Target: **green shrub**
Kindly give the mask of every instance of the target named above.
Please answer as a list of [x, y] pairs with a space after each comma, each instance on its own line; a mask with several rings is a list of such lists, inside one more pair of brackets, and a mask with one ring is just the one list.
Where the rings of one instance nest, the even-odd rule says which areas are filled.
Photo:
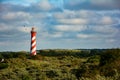
[[94, 56], [92, 56], [88, 58], [87, 63], [98, 63], [99, 65], [100, 60], [100, 56], [96, 55]]
[[110, 50], [106, 50], [101, 56], [100, 63], [100, 67], [99, 65], [100, 69], [100, 72], [102, 76], [105, 76], [110, 77], [116, 75], [115, 69], [116, 70], [118, 70], [119, 72], [120, 67], [119, 69], [120, 65], [120, 64], [118, 64], [120, 61], [120, 49], [108, 49]]
[[3, 69], [8, 68], [8, 64], [6, 63], [0, 63], [0, 69]]
[[24, 75], [26, 74], [22, 75], [22, 78], [20, 79], [25, 80], [32, 80], [32, 77], [28, 75]]
[[100, 69], [100, 75], [108, 77], [114, 77], [112, 76], [116, 75], [116, 69], [113, 67], [109, 65], [107, 65], [103, 67]]
[[0, 54], [0, 61], [3, 57], [2, 54]]
[[50, 71], [46, 71], [46, 74], [48, 78], [53, 78], [59, 76], [58, 72], [55, 70], [48, 70]]
[[30, 59], [37, 60], [42, 60], [44, 58], [40, 55], [36, 55], [34, 56], [30, 56]]
[[109, 49], [111, 50], [107, 50], [103, 53], [102, 53], [100, 61], [100, 66], [105, 66], [103, 65], [109, 64], [113, 62], [119, 58], [120, 58], [120, 49]]

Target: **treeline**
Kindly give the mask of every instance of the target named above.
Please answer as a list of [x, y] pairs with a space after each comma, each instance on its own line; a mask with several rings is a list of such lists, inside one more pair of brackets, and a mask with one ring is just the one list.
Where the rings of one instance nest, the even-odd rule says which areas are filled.
[[[52, 57], [55, 56], [53, 57], [57, 56], [55, 57], [60, 56], [67, 56], [82, 57], [87, 57], [95, 55], [100, 55], [107, 50], [109, 49], [70, 49], [72, 50], [68, 49], [46, 49], [44, 50], [37, 50], [37, 54], [43, 56], [47, 56], [51, 57], [50, 56]], [[14, 58], [22, 56], [27, 56], [27, 57], [31, 54], [29, 52], [21, 51], [19, 52], [0, 52], [0, 58]]]
[[7, 59], [12, 58], [23, 57], [27, 57], [28, 56], [28, 52], [22, 51], [18, 52], [0, 52], [0, 59], [4, 58]]
[[46, 49], [44, 50], [38, 50], [37, 53], [43, 56], [68, 56], [81, 57], [87, 57], [95, 55], [100, 55], [101, 54], [106, 50], [108, 49], [72, 49], [74, 50], [66, 49]]

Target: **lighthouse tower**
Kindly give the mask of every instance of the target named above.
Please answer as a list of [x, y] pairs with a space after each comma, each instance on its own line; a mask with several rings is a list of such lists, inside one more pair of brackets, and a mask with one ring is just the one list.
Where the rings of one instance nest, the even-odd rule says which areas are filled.
[[32, 55], [36, 55], [36, 32], [34, 27], [32, 27], [31, 34], [31, 45], [30, 54]]

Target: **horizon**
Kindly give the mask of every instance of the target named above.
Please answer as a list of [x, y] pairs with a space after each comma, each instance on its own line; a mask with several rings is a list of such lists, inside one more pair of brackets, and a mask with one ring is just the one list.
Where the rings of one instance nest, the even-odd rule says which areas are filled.
[[[60, 48], [62, 49], [40, 49], [38, 50], [38, 49], [35, 51], [47, 50], [105, 50], [116, 49], [120, 49], [120, 48], [96, 48], [86, 49], [88, 48], [84, 49], [86, 48], [76, 49], [66, 49], [68, 48], [64, 49]], [[29, 52], [27, 53], [31, 54], [30, 51], [29, 49], [29, 51], [23, 50], [19, 51], [0, 51], [0, 53], [3, 52]]]
[[46, 49], [95, 49], [105, 49], [120, 48], [120, 18], [120, 1], [118, 0], [73, 0], [23, 0], [19, 0], [21, 1], [15, 0], [1, 0], [0, 3], [0, 52], [3, 51], [30, 51], [30, 30], [34, 25], [37, 31], [37, 50]]

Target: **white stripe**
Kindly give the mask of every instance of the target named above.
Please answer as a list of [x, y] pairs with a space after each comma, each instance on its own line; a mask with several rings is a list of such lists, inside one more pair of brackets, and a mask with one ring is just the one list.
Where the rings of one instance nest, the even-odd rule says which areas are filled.
[[32, 39], [32, 41], [36, 39], [36, 36], [33, 36]]
[[32, 49], [32, 52], [36, 51], [36, 47]]
[[33, 54], [36, 55], [36, 52]]
[[35, 40], [33, 44], [32, 42], [32, 47], [36, 45], [36, 41]]

